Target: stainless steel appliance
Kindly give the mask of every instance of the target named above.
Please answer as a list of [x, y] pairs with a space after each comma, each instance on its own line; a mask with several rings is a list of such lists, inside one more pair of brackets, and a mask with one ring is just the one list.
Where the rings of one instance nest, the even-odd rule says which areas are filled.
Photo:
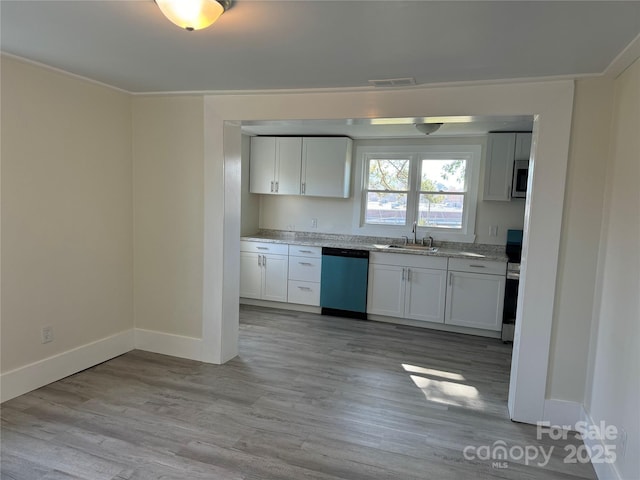
[[322, 254], [321, 288], [320, 301], [322, 314], [366, 319], [367, 290], [369, 251], [359, 250], [323, 247]]
[[525, 198], [526, 196], [528, 179], [529, 160], [517, 160], [514, 162], [513, 177], [512, 186], [512, 190], [511, 194], [512, 198]]
[[508, 257], [504, 304], [503, 315], [502, 338], [503, 342], [509, 342], [513, 341], [516, 321], [516, 314], [520, 272], [520, 265], [522, 245], [522, 230], [508, 230], [507, 235], [507, 244], [505, 250]]

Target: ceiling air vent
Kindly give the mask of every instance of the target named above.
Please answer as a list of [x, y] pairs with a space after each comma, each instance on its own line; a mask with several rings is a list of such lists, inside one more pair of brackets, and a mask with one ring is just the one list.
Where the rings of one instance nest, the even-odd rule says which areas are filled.
[[378, 88], [395, 87], [400, 87], [407, 86], [416, 85], [416, 80], [412, 77], [407, 77], [405, 78], [384, 79], [374, 80], [369, 80], [368, 83], [373, 86]]

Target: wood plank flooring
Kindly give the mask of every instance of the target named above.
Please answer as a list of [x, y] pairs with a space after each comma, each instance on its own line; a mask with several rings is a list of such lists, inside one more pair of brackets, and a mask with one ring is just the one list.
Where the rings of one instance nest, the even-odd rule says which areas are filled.
[[[171, 480], [176, 479], [267, 480], [490, 479], [592, 479], [596, 477], [590, 464], [564, 464], [566, 442], [553, 442], [547, 437], [537, 440], [535, 427], [509, 422], [506, 406], [511, 348], [497, 340], [386, 324], [251, 307], [241, 307], [240, 356], [220, 367], [137, 350], [2, 404], [1, 413], [1, 480], [51, 480], [74, 479], [101, 480]], [[464, 459], [464, 447], [492, 446], [499, 440], [509, 447], [554, 448], [551, 460], [543, 467], [510, 457], [499, 469], [490, 460]]]

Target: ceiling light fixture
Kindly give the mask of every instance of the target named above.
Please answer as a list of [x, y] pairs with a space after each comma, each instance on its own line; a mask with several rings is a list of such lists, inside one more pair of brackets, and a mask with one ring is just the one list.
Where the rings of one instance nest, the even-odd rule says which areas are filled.
[[154, 0], [164, 15], [174, 24], [189, 31], [198, 30], [206, 28], [213, 24], [231, 5], [231, 0]]
[[416, 125], [415, 123], [415, 128], [422, 133], [426, 135], [428, 135], [438, 130], [443, 124], [441, 123], [417, 123]]

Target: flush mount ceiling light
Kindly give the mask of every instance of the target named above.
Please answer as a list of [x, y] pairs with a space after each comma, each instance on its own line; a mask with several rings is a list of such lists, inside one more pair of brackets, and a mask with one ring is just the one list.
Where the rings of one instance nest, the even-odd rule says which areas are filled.
[[189, 31], [204, 29], [213, 24], [231, 5], [231, 0], [154, 0], [164, 15], [174, 24]]
[[422, 133], [426, 135], [428, 135], [438, 130], [443, 124], [441, 123], [416, 123], [415, 128]]

